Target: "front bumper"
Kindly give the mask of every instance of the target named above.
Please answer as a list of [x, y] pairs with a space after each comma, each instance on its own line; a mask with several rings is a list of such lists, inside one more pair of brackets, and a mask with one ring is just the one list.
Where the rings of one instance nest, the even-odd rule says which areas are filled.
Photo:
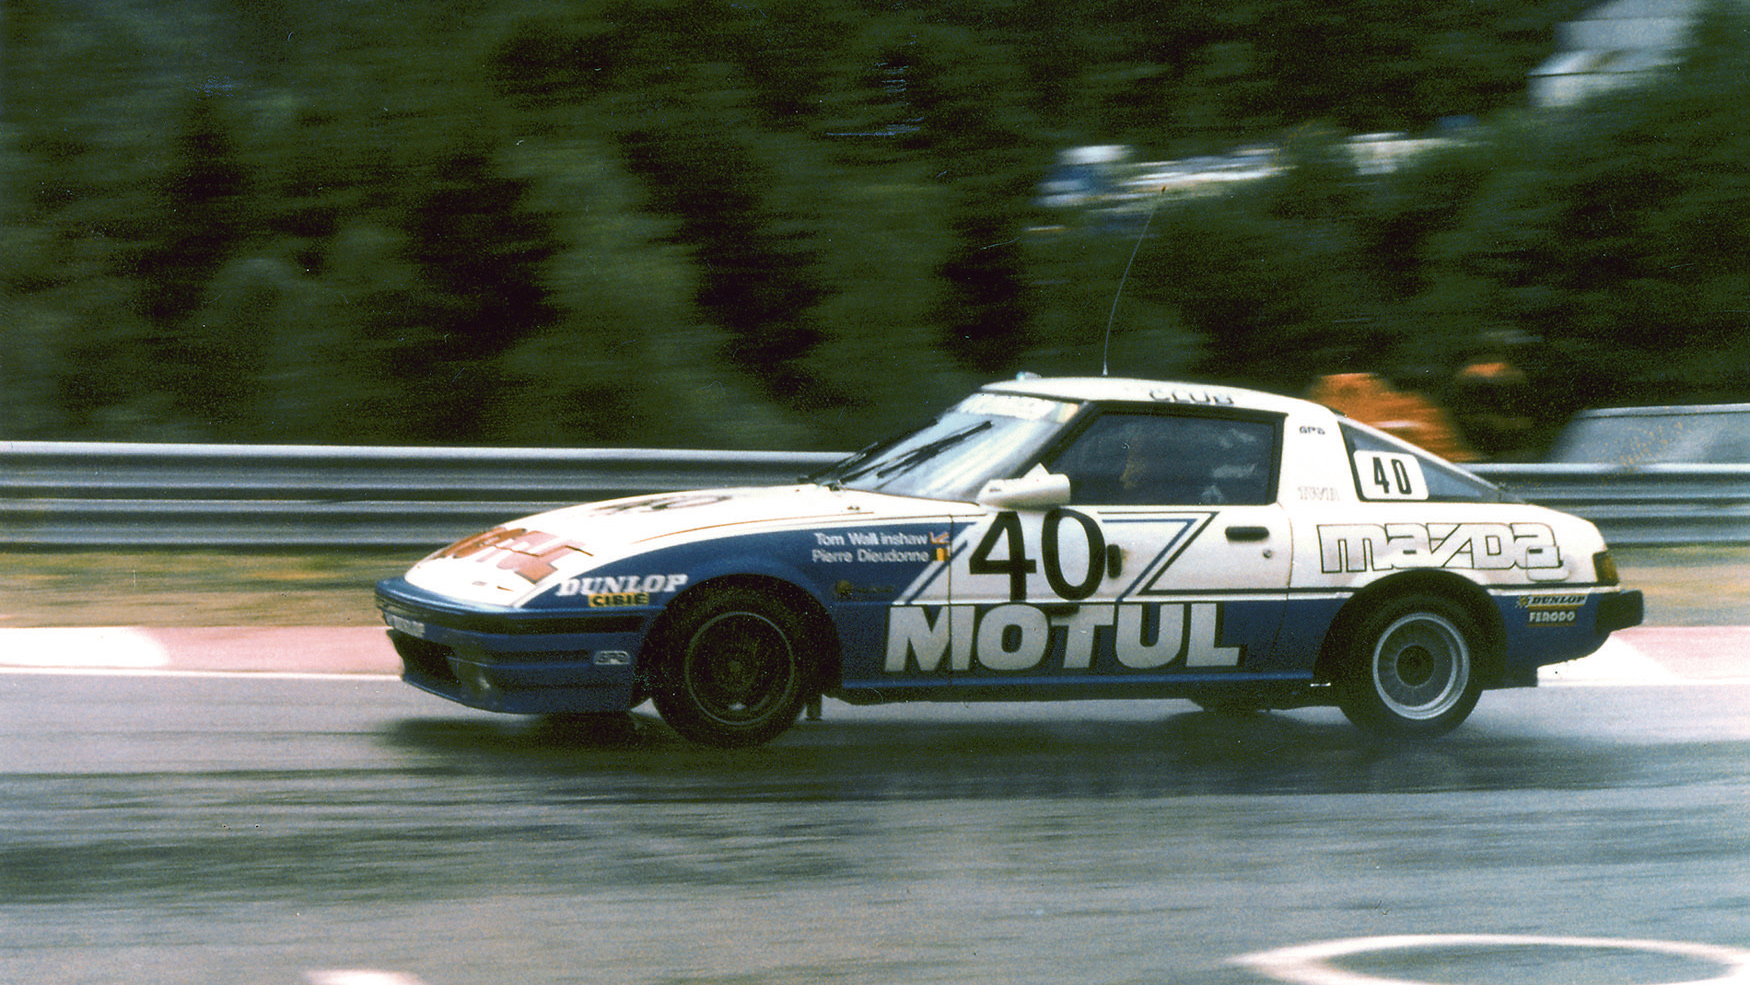
[[609, 614], [583, 614], [468, 605], [418, 588], [399, 577], [378, 583], [375, 598], [403, 666], [402, 677], [408, 684], [461, 704], [490, 711], [526, 714], [590, 713], [626, 710], [636, 702], [638, 691], [634, 659], [657, 609], [621, 609]]

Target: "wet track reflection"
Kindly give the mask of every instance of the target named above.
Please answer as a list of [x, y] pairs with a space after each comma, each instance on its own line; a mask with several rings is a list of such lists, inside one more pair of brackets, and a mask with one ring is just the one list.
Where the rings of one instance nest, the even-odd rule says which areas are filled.
[[[428, 985], [504, 982], [1099, 982], [1258, 985], [1234, 956], [1292, 943], [1371, 935], [1473, 932], [1645, 937], [1741, 944], [1750, 939], [1750, 865], [1743, 808], [1750, 796], [1750, 686], [1560, 689], [1491, 696], [1470, 726], [1437, 743], [1406, 747], [1370, 741], [1329, 711], [1226, 717], [1181, 703], [852, 709], [836, 706], [766, 747], [726, 752], [687, 745], [646, 713], [618, 719], [515, 719], [446, 708], [395, 683], [48, 677], [0, 678], [0, 981], [303, 985], [312, 969], [388, 968]], [[1569, 985], [1637, 985], [1620, 955], [1589, 955]], [[1481, 985], [1467, 970], [1424, 980]]]
[[1607, 741], [1470, 730], [1431, 744], [1397, 744], [1365, 738], [1336, 716], [1224, 715], [1166, 703], [1161, 718], [1030, 720], [1026, 708], [975, 721], [865, 721], [806, 723], [770, 747], [721, 752], [689, 746], [647, 715], [530, 719], [406, 719], [382, 733], [392, 746], [454, 769], [546, 777], [585, 800], [630, 802], [721, 801], [802, 801], [1027, 798], [1145, 798], [1208, 795], [1267, 795], [1609, 789], [1652, 777], [1667, 782], [1673, 769], [1706, 769], [1708, 761], [1745, 762], [1750, 742], [1664, 745], [1629, 758]]

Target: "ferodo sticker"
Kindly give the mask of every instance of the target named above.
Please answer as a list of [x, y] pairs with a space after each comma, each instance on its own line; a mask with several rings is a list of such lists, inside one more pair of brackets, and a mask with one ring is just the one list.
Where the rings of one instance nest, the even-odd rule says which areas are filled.
[[1039, 606], [1022, 603], [983, 605], [895, 606], [889, 612], [884, 670], [891, 674], [984, 670], [1004, 672], [1109, 669], [1119, 671], [1236, 669], [1243, 663], [1244, 647], [1221, 645], [1222, 604], [1153, 602]]

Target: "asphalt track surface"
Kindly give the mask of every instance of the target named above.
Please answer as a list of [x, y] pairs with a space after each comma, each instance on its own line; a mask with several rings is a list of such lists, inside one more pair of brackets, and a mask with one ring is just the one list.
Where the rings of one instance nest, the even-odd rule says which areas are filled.
[[378, 629], [0, 629], [0, 982], [342, 985], [586, 982], [640, 983], [1015, 982], [1612, 985], [1750, 981], [1750, 630], [1719, 626], [1628, 630], [1597, 656], [1548, 671], [1539, 689], [1488, 693], [1467, 726], [1435, 744], [1401, 747], [1367, 741], [1329, 710], [1226, 718], [1177, 702], [851, 708], [836, 704], [765, 749], [731, 752], [691, 748], [646, 714], [599, 724], [499, 717], [455, 707], [401, 685]]

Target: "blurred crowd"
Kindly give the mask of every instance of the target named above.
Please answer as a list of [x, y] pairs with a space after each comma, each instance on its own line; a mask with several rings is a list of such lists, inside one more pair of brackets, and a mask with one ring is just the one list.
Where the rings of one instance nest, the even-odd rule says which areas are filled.
[[1534, 456], [1530, 392], [1525, 374], [1510, 360], [1507, 345], [1489, 339], [1457, 371], [1445, 378], [1425, 371], [1405, 374], [1395, 380], [1373, 372], [1347, 372], [1322, 375], [1307, 394], [1308, 398], [1454, 462], [1522, 461]]

